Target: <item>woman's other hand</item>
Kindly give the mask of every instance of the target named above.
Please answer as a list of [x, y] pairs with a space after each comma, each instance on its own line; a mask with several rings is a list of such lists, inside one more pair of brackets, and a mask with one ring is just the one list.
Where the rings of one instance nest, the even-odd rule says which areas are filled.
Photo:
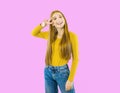
[[73, 85], [73, 82], [70, 82], [68, 79], [65, 86], [67, 92], [68, 91], [71, 89], [72, 89]]

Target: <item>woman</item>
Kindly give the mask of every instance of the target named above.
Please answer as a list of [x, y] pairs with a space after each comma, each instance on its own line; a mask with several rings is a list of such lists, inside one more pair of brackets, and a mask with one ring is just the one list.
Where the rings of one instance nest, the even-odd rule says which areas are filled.
[[[68, 27], [67, 22], [63, 13], [58, 10], [56, 10], [52, 12], [49, 20], [45, 20], [40, 24], [33, 29], [31, 34], [36, 37], [42, 38], [47, 40], [47, 49], [45, 59], [46, 66], [44, 70], [45, 86], [45, 92], [48, 93], [58, 93], [58, 89], [57, 87], [58, 85], [62, 93], [75, 93], [75, 90], [73, 82], [76, 70], [78, 63], [78, 39], [76, 35], [72, 32], [68, 31]], [[72, 63], [70, 71], [69, 68], [67, 64], [71, 57], [71, 53], [72, 55]], [[48, 25], [49, 25], [49, 31], [41, 31], [41, 30]]]

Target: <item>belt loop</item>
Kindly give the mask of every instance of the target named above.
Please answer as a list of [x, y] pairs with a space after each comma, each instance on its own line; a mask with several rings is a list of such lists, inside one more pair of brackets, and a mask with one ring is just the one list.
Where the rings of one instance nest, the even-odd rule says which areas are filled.
[[66, 66], [67, 64], [67, 68], [69, 68], [67, 63]]

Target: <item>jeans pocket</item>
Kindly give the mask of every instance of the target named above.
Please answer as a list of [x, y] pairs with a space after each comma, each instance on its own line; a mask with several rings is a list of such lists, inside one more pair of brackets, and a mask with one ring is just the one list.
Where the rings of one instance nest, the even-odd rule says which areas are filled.
[[70, 72], [69, 69], [61, 69], [60, 72], [61, 77], [67, 77], [68, 78]]

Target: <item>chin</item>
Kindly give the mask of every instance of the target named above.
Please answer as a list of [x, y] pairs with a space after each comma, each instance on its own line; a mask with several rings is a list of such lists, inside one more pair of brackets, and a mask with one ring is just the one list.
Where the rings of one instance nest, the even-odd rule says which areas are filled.
[[56, 28], [63, 28], [65, 26], [63, 25], [59, 26], [56, 26]]
[[56, 28], [63, 28], [60, 26], [56, 26]]

